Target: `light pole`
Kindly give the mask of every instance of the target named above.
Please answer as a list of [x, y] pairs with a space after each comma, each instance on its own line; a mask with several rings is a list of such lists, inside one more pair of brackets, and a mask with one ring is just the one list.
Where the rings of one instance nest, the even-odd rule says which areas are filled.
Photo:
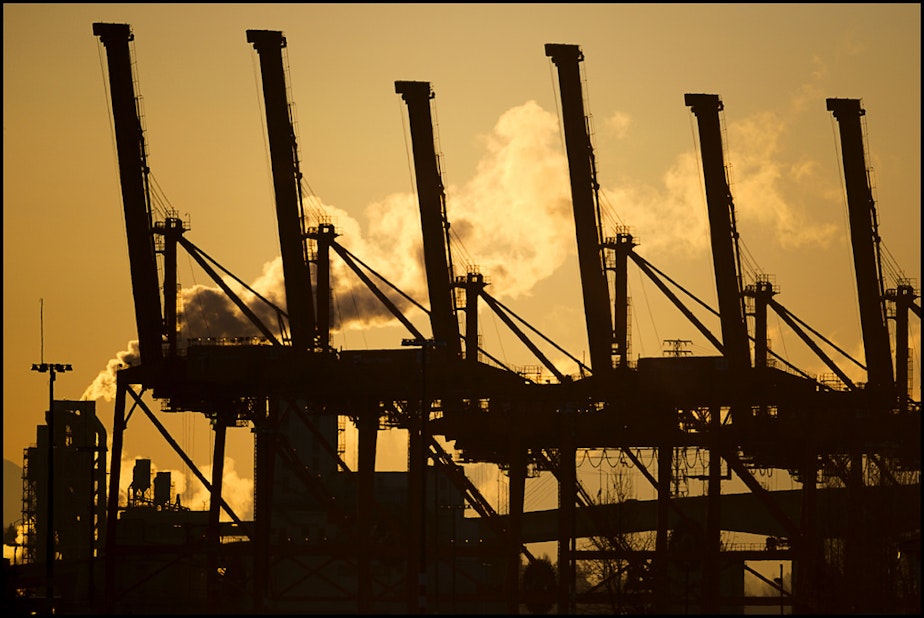
[[67, 364], [43, 363], [33, 364], [31, 370], [41, 373], [49, 373], [49, 407], [46, 420], [48, 429], [47, 434], [47, 486], [46, 490], [47, 502], [46, 547], [46, 593], [50, 606], [53, 605], [54, 592], [53, 577], [55, 553], [54, 496], [54, 444], [55, 440], [54, 423], [54, 385], [56, 373], [63, 373], [72, 370], [71, 364]]
[[427, 401], [426, 384], [427, 350], [445, 343], [434, 339], [415, 338], [402, 340], [402, 346], [409, 347], [420, 347], [421, 373], [421, 385], [419, 411], [419, 459], [421, 467], [419, 484], [420, 498], [420, 538], [418, 574], [419, 600], [418, 610], [422, 614], [426, 613], [426, 493], [427, 447], [427, 422], [429, 414], [429, 402]]

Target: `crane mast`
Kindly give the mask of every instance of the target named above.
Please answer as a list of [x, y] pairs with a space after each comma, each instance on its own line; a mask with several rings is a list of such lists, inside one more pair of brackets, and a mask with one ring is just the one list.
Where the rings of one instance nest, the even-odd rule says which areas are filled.
[[407, 103], [421, 222], [424, 257], [430, 304], [430, 317], [433, 335], [451, 359], [460, 358], [461, 350], [458, 323], [452, 289], [453, 281], [447, 243], [448, 223], [445, 212], [445, 196], [435, 148], [430, 102], [434, 95], [429, 82], [417, 81], [395, 81], [395, 91]]
[[558, 68], [562, 114], [570, 178], [579, 265], [592, 370], [596, 376], [605, 376], [612, 372], [613, 331], [600, 231], [597, 224], [598, 220], [595, 196], [596, 182], [593, 170], [593, 151], [586, 123], [579, 66], [584, 57], [578, 45], [566, 44], [545, 44], [545, 53]]
[[252, 43], [260, 58], [266, 119], [276, 206], [277, 221], [285, 285], [287, 310], [293, 348], [300, 350], [312, 349], [315, 345], [316, 321], [310, 270], [305, 250], [305, 233], [299, 197], [301, 175], [298, 164], [296, 139], [289, 111], [282, 51], [287, 41], [280, 31], [258, 30], [246, 30], [247, 42]]
[[93, 32], [106, 47], [110, 90], [129, 258], [139, 349], [142, 365], [150, 366], [162, 360], [163, 326], [151, 210], [147, 190], [147, 173], [146, 152], [142, 126], [134, 90], [129, 43], [133, 38], [129, 24], [93, 23]]
[[875, 222], [876, 212], [868, 177], [865, 157], [861, 118], [866, 112], [861, 107], [859, 99], [827, 98], [827, 110], [833, 113], [839, 125], [851, 242], [857, 287], [860, 316], [868, 376], [868, 388], [879, 391], [890, 392], [895, 388], [884, 299], [884, 289], [879, 266], [879, 237]]
[[734, 370], [743, 370], [750, 367], [750, 355], [737, 246], [738, 235], [735, 223], [734, 204], [726, 176], [719, 113], [724, 107], [717, 94], [685, 94], [685, 103], [697, 117], [711, 240], [714, 268], [724, 349], [730, 368]]

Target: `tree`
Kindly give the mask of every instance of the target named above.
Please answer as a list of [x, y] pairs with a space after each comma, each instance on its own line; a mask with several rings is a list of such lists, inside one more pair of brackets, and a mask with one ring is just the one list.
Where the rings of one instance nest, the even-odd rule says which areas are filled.
[[[634, 552], [653, 549], [654, 541], [651, 533], [632, 533], [622, 511], [616, 510], [616, 515], [606, 520], [605, 527], [598, 526], [599, 534], [590, 537], [589, 542], [592, 547], [603, 552], [605, 557], [597, 560], [584, 561], [578, 565], [578, 580], [585, 579], [586, 590], [577, 589], [578, 593], [603, 593], [607, 601], [589, 606], [598, 608], [601, 613], [620, 614], [646, 613], [651, 611], [650, 593], [652, 579], [649, 559], [633, 556]], [[595, 505], [611, 504], [622, 504], [631, 498], [633, 491], [632, 482], [625, 467], [617, 465], [609, 479], [610, 484], [605, 495], [599, 492]]]

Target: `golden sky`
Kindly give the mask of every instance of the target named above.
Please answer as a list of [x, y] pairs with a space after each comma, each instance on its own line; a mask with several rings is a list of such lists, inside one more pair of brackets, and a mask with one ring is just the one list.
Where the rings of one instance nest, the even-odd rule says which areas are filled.
[[[448, 214], [456, 234], [453, 257], [458, 275], [475, 264], [493, 282], [488, 291], [579, 358], [587, 356], [555, 72], [544, 52], [544, 43], [578, 43], [584, 52], [585, 101], [592, 115], [597, 168], [610, 236], [614, 225], [630, 225], [639, 240], [638, 253], [715, 307], [715, 291], [694, 119], [682, 96], [690, 91], [719, 94], [725, 106], [726, 145], [741, 238], [752, 271], [776, 276], [780, 303], [858, 358], [863, 356], [835, 121], [824, 105], [827, 97], [862, 98], [881, 232], [895, 274], [920, 281], [921, 11], [918, 4], [709, 5], [511, 4], [141, 5], [3, 4], [4, 457], [18, 464], [47, 408], [48, 378], [28, 371], [41, 358], [40, 299], [44, 299], [44, 360], [74, 365], [55, 385], [57, 398], [77, 399], [136, 334], [103, 47], [92, 33], [92, 22], [130, 23], [151, 169], [165, 204], [191, 222], [187, 237], [245, 281], [270, 285], [279, 253], [256, 53], [244, 37], [247, 29], [281, 30], [287, 38], [291, 98], [297, 110], [301, 170], [323, 210], [339, 228], [341, 244], [410, 292], [420, 292], [419, 265], [412, 261], [419, 236], [404, 105], [393, 89], [396, 79], [432, 82]], [[716, 352], [650, 285], [632, 273], [632, 355], [660, 356], [664, 339], [690, 339], [695, 355]], [[342, 348], [399, 347], [403, 329], [369, 326], [335, 334], [332, 344]], [[482, 319], [485, 348], [512, 365], [537, 364], [487, 315]], [[814, 374], [828, 370], [804, 352], [796, 336], [771, 323], [772, 348]], [[208, 431], [191, 419], [173, 418], [169, 425], [203, 464], [208, 459]], [[187, 291], [211, 281], [180, 258], [181, 284]], [[920, 322], [913, 321], [915, 376], [920, 376]], [[97, 413], [111, 429], [112, 403], [101, 397]], [[126, 444], [131, 456], [150, 456], [143, 447]], [[346, 310], [352, 295], [341, 290], [338, 300]], [[246, 455], [236, 470], [250, 475]]]

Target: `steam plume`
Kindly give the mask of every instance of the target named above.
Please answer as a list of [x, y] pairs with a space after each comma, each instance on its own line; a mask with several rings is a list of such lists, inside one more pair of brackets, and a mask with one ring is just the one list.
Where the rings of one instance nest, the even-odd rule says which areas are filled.
[[[501, 299], [528, 295], [533, 287], [556, 270], [574, 250], [573, 220], [566, 162], [559, 138], [557, 118], [532, 100], [503, 112], [490, 133], [481, 137], [486, 151], [471, 181], [447, 187], [447, 207], [456, 274], [476, 265], [492, 282], [492, 294]], [[729, 158], [737, 170], [738, 182], [733, 187], [740, 221], [772, 229], [780, 246], [826, 245], [834, 233], [834, 226], [813, 223], [790, 195], [808, 195], [816, 163], [810, 160], [786, 161], [780, 144], [787, 125], [778, 118], [759, 114], [733, 124]], [[601, 190], [604, 211], [611, 209], [644, 240], [644, 254], [665, 257], [701, 255], [708, 250], [708, 226], [697, 154], [691, 150], [678, 154], [658, 186], [633, 181], [621, 182]], [[409, 295], [427, 306], [417, 199], [412, 193], [395, 193], [367, 206], [365, 233], [358, 221], [334, 205], [320, 205], [336, 228], [341, 244]], [[197, 285], [181, 291], [183, 334], [188, 337], [256, 336], [261, 334], [219, 288]], [[341, 331], [390, 323], [394, 318], [336, 255], [332, 254], [333, 330]], [[280, 257], [265, 264], [262, 275], [250, 286], [284, 310], [285, 296]], [[84, 396], [112, 398], [115, 366], [137, 356], [137, 345], [111, 361]], [[240, 295], [268, 327], [278, 332], [278, 319], [273, 310], [241, 289]], [[615, 140], [624, 138], [635, 128], [627, 113], [612, 112], [606, 124]], [[399, 307], [406, 310], [410, 303], [393, 293], [388, 294]]]
[[[557, 142], [557, 118], [530, 101], [503, 114], [491, 133], [483, 138], [488, 153], [478, 166], [476, 177], [463, 186], [447, 188], [447, 206], [454, 252], [460, 276], [467, 266], [477, 266], [489, 276], [499, 296], [514, 297], [528, 292], [534, 284], [553, 273], [572, 249], [573, 233], [561, 233], [572, 227], [566, 162]], [[427, 306], [417, 197], [409, 193], [394, 193], [368, 206], [364, 214], [368, 224], [364, 235], [358, 221], [339, 208], [324, 204], [324, 210], [335, 224], [343, 245], [406, 293]], [[333, 256], [331, 274], [334, 293], [335, 330], [379, 325], [394, 319], [373, 294], [361, 283], [342, 261]], [[185, 321], [190, 333], [207, 332], [212, 336], [256, 334], [237, 309], [215, 288], [196, 287], [183, 291]], [[273, 299], [284, 300], [281, 263], [278, 257], [264, 266], [264, 273], [252, 288], [262, 287]], [[399, 296], [389, 295], [401, 309], [409, 304]]]
[[[813, 221], [801, 204], [809, 200], [831, 200], [831, 192], [817, 185], [817, 162], [804, 158], [788, 161], [780, 144], [787, 127], [785, 122], [771, 114], [758, 114], [730, 124], [728, 132], [732, 137], [728, 146], [728, 166], [733, 171], [731, 188], [742, 238], [747, 239], [749, 231], [757, 229], [784, 249], [796, 249], [807, 246], [828, 246], [836, 231], [835, 225]], [[669, 169], [662, 175], [660, 186], [629, 182], [604, 187], [601, 193], [620, 219], [633, 228], [643, 243], [643, 253], [661, 258], [674, 258], [707, 252], [709, 247], [709, 228], [698, 152], [691, 150], [677, 155]]]
[[[223, 464], [222, 487], [221, 496], [238, 517], [244, 520], [253, 519], [253, 480], [241, 477], [236, 470], [234, 459], [226, 457]], [[196, 510], [206, 510], [210, 502], [210, 494], [202, 484], [196, 478], [189, 481], [183, 472], [172, 470], [171, 479], [174, 483], [177, 494], [181, 496], [182, 504]], [[212, 471], [212, 465], [200, 466], [200, 471], [206, 478], [211, 479]], [[229, 521], [230, 517], [222, 509], [221, 514], [221, 521]]]
[[101, 397], [108, 401], [112, 401], [115, 395], [116, 387], [116, 371], [121, 367], [135, 365], [140, 361], [138, 340], [130, 340], [127, 349], [117, 353], [115, 358], [108, 361], [106, 368], [99, 372], [97, 376], [84, 392], [81, 397], [82, 400], [96, 400]]
[[[205, 510], [209, 508], [210, 494], [196, 477], [188, 478], [185, 472], [179, 470], [159, 469], [155, 458], [140, 456], [133, 456], [123, 452], [121, 462], [119, 497], [120, 504], [126, 504], [133, 478], [136, 459], [151, 459], [151, 484], [158, 472], [169, 472], [172, 485], [172, 501], [176, 495], [180, 497], [180, 504], [193, 510]], [[226, 456], [223, 467], [222, 486], [221, 496], [238, 517], [245, 521], [253, 518], [253, 480], [240, 477], [235, 468], [235, 460]], [[211, 479], [211, 464], [198, 468], [205, 478]], [[222, 510], [222, 520], [227, 521], [231, 518]]]

